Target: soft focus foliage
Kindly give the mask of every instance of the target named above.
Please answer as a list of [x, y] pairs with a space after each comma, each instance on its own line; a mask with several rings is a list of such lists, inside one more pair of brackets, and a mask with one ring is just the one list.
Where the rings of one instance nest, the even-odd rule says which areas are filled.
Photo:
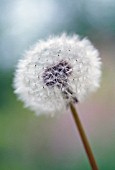
[[51, 34], [57, 35], [66, 30], [67, 34], [75, 33], [79, 34], [83, 37], [88, 36], [89, 38], [100, 52], [103, 63], [103, 75], [101, 85], [101, 87], [98, 92], [87, 100], [84, 104], [78, 105], [79, 113], [87, 133], [97, 161], [101, 170], [114, 170], [115, 168], [114, 158], [115, 152], [115, 103], [114, 105], [115, 97], [115, 55], [115, 50], [114, 46], [115, 42], [115, 24], [114, 20], [115, 16], [115, 4], [114, 0], [83, 0], [79, 1], [75, 0], [70, 1], [63, 0], [59, 1], [53, 0], [32, 0], [34, 1], [26, 0], [12, 0], [6, 1], [0, 1], [0, 80], [0, 170], [47, 170], [45, 169], [52, 170], [91, 170], [82, 145], [79, 139], [79, 135], [76, 135], [76, 131], [71, 114], [64, 114], [50, 119], [43, 116], [37, 118], [34, 114], [23, 108], [21, 103], [17, 101], [15, 95], [13, 94], [12, 83], [15, 65], [25, 50], [27, 49], [39, 39], [48, 37]]

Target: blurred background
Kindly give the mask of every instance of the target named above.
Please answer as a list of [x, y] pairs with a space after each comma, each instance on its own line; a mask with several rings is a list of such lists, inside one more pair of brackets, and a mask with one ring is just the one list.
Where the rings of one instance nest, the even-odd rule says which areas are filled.
[[36, 117], [34, 113], [28, 110], [23, 108], [23, 104], [17, 100], [16, 96], [13, 93], [12, 82], [15, 68], [19, 58], [21, 58], [25, 50], [29, 49], [34, 43], [40, 39], [45, 39], [50, 35], [57, 35], [63, 32], [67, 32], [69, 34], [76, 33], [82, 37], [88, 37], [96, 47], [99, 49], [103, 64], [102, 69], [103, 72], [102, 77], [101, 86], [99, 90], [88, 98], [84, 103], [78, 104], [77, 108], [81, 119], [83, 123], [97, 161], [99, 166], [100, 170], [115, 170], [115, 55], [115, 0], [35, 0], [1, 0], [0, 3], [0, 170], [79, 170], [91, 170], [83, 147], [72, 117], [69, 111], [67, 113], [60, 115], [56, 115], [54, 118], [42, 116]]

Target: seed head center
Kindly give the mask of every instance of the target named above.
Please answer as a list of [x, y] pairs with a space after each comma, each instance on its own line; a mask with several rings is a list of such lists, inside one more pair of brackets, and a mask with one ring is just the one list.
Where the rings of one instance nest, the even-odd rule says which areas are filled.
[[66, 61], [62, 61], [64, 60], [61, 61], [56, 65], [49, 67], [46, 69], [45, 70], [43, 74], [43, 81], [46, 86], [50, 87], [54, 87], [54, 86], [58, 87], [61, 91], [64, 98], [67, 99], [72, 99], [70, 100], [76, 103], [78, 102], [78, 101], [72, 90], [70, 88], [68, 82], [68, 78], [71, 74], [72, 72], [72, 68], [70, 64]]
[[57, 86], [58, 88], [62, 90], [63, 87], [67, 87], [68, 82], [66, 81], [68, 81], [68, 77], [70, 76], [72, 72], [72, 68], [69, 64], [68, 62], [64, 61], [60, 61], [58, 64], [47, 68], [43, 74], [43, 80], [45, 85], [51, 87]]

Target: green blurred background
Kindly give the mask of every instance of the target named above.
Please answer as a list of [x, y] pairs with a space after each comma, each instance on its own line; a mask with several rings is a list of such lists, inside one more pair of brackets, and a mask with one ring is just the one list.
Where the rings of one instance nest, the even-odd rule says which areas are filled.
[[85, 36], [89, 38], [95, 46], [99, 49], [103, 64], [102, 69], [103, 72], [102, 77], [101, 86], [99, 90], [88, 98], [85, 102], [78, 105], [79, 114], [88, 136], [100, 170], [115, 170], [115, 91], [115, 14], [115, 0], [34, 0], [1, 0], [0, 3], [0, 170], [90, 170], [90, 167], [78, 133], [76, 129], [71, 115], [69, 111], [67, 113], [60, 115], [56, 115], [54, 118], [42, 116], [36, 117], [34, 113], [28, 110], [23, 108], [23, 104], [17, 100], [16, 96], [13, 93], [12, 83], [14, 71], [19, 58], [21, 58], [25, 50], [26, 50], [40, 39], [46, 38], [50, 35], [56, 35], [66, 31], [69, 34], [76, 33], [83, 37]]

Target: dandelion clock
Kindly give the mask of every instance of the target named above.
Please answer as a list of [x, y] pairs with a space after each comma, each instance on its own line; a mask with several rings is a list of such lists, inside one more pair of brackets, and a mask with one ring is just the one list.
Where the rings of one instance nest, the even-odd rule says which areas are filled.
[[49, 115], [53, 115], [65, 112], [69, 107], [71, 111], [79, 132], [86, 152], [89, 159], [90, 164], [93, 170], [98, 170], [94, 157], [82, 126], [80, 121], [76, 110], [74, 106], [79, 102], [82, 102], [87, 96], [91, 92], [95, 91], [99, 86], [101, 73], [100, 66], [101, 68], [101, 63], [98, 51], [94, 47], [89, 40], [85, 38], [81, 40], [79, 36], [75, 35], [71, 36], [67, 36], [66, 34], [62, 34], [61, 36], [51, 37], [45, 41], [40, 41], [28, 51], [26, 52], [24, 56], [19, 62], [15, 73], [14, 82], [15, 93], [17, 94], [18, 98], [24, 102], [25, 106], [30, 108], [32, 110], [38, 115], [43, 114]]

